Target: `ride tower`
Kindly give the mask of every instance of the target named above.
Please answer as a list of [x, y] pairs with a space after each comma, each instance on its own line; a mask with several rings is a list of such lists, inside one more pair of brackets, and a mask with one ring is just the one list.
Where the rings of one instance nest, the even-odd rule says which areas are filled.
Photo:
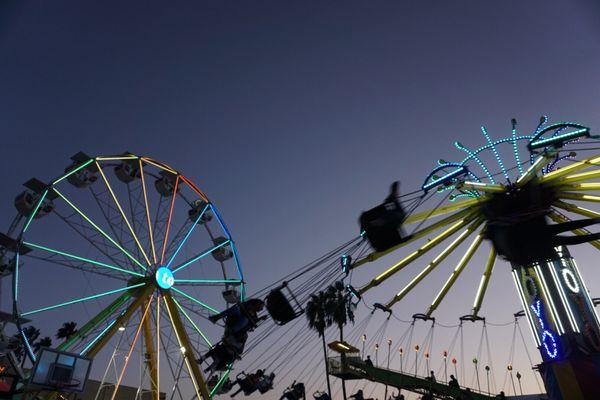
[[[384, 306], [388, 309], [401, 300], [445, 260], [471, 238], [470, 243], [456, 266], [423, 315], [430, 317], [437, 310], [467, 266], [473, 265], [474, 254], [488, 242], [490, 248], [470, 314], [466, 316], [471, 320], [481, 319], [480, 310], [498, 257], [508, 261], [522, 307], [542, 359], [538, 369], [543, 379], [549, 399], [599, 399], [600, 392], [600, 322], [592, 300], [575, 261], [569, 253], [568, 246], [587, 243], [600, 250], [600, 234], [589, 232], [586, 227], [600, 223], [600, 212], [583, 207], [582, 203], [600, 204], [600, 197], [594, 194], [600, 187], [600, 155], [580, 159], [568, 146], [577, 141], [577, 152], [585, 152], [590, 134], [590, 128], [571, 122], [549, 123], [544, 116], [532, 134], [521, 135], [517, 132], [516, 121], [512, 119], [512, 135], [493, 141], [485, 127], [481, 129], [487, 143], [474, 149], [455, 141], [454, 146], [466, 156], [457, 162], [440, 161], [423, 182], [421, 196], [399, 197], [411, 210], [402, 221], [400, 238], [384, 248], [375, 246], [379, 235], [388, 235], [388, 226], [379, 222], [393, 220], [394, 216], [377, 215], [369, 225], [361, 221], [361, 228], [376, 251], [353, 262], [350, 270], [367, 264], [406, 246], [418, 244], [414, 250], [362, 287], [349, 289], [359, 297], [384, 282], [406, 267], [421, 261], [423, 256], [444, 244], [443, 249]], [[516, 165], [508, 169], [499, 151], [502, 144], [512, 152]], [[423, 206], [436, 193], [446, 196], [433, 208]], [[498, 164], [500, 172], [491, 172], [490, 161]], [[526, 155], [518, 148], [527, 147]]]

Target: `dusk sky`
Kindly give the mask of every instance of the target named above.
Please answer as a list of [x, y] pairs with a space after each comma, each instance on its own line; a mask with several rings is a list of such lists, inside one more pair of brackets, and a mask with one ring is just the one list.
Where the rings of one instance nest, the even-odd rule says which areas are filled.
[[[0, 210], [6, 228], [14, 216], [13, 199], [32, 175], [45, 181], [60, 174], [76, 151], [99, 155], [129, 151], [166, 162], [196, 182], [219, 208], [235, 239], [250, 294], [357, 235], [359, 213], [383, 200], [392, 181], [402, 180], [402, 192], [416, 190], [439, 158], [458, 159], [460, 154], [452, 145], [455, 140], [476, 147], [485, 141], [479, 127], [485, 124], [493, 138], [510, 136], [510, 118], [516, 118], [523, 133], [533, 131], [542, 114], [554, 120], [578, 121], [598, 132], [600, 120], [600, 4], [596, 0], [556, 1], [323, 1], [319, 2], [259, 1], [4, 1], [0, 5], [0, 98], [3, 199]], [[508, 323], [520, 306], [505, 263], [499, 266], [482, 312], [493, 322]], [[470, 310], [482, 266], [461, 280], [436, 317], [450, 326]], [[395, 311], [402, 320], [424, 310], [453, 266], [451, 261], [440, 274], [433, 274], [417, 293], [396, 306]], [[583, 248], [574, 251], [593, 296], [600, 296], [600, 273], [597, 269], [597, 253]], [[418, 269], [368, 293], [366, 302], [387, 301]], [[394, 254], [378, 265], [364, 267], [352, 279], [359, 287], [403, 255]], [[512, 326], [499, 333], [495, 350], [501, 383]], [[265, 398], [274, 399], [295, 377], [287, 376]], [[455, 332], [436, 331], [440, 350]], [[397, 324], [385, 336], [398, 338], [407, 327]], [[528, 370], [527, 391], [538, 390]], [[523, 326], [529, 351], [536, 352], [529, 334]], [[314, 361], [307, 356], [300, 368], [310, 368]], [[357, 322], [369, 311], [359, 308]], [[471, 351], [477, 352], [478, 332]], [[325, 389], [315, 384], [308, 392]], [[520, 354], [523, 370], [528, 361]]]

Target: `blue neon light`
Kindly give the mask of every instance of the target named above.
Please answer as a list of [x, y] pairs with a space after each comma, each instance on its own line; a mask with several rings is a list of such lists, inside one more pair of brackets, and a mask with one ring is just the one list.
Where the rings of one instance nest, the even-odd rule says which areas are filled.
[[541, 337], [541, 341], [547, 356], [552, 359], [556, 359], [558, 355], [558, 346], [556, 338], [554, 334], [550, 330], [546, 329], [542, 313], [542, 303], [540, 299], [537, 299], [530, 307], [538, 319], [539, 326], [542, 332]]
[[175, 281], [173, 274], [171, 270], [165, 267], [161, 267], [156, 270], [155, 276], [158, 286], [164, 289], [170, 289], [173, 285]]

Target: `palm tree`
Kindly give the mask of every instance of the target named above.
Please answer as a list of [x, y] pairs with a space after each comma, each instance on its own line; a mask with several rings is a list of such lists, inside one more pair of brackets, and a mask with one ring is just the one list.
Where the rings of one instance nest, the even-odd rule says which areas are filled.
[[[354, 311], [356, 306], [351, 300], [351, 296], [345, 288], [343, 282], [338, 281], [328, 287], [326, 296], [327, 300], [326, 311], [328, 317], [332, 323], [338, 326], [340, 333], [340, 341], [344, 342], [344, 326], [349, 322], [354, 323]], [[346, 392], [345, 381], [342, 377], [342, 388], [344, 400], [347, 398]], [[342, 365], [345, 365], [345, 354], [341, 353]]]
[[62, 327], [57, 331], [56, 338], [59, 339], [69, 340], [71, 336], [73, 336], [77, 331], [76, 327], [77, 323], [72, 321], [71, 322], [67, 322], [63, 323]]
[[308, 320], [309, 328], [317, 332], [322, 339], [323, 350], [324, 352], [327, 386], [329, 397], [331, 400], [331, 389], [328, 366], [326, 343], [324, 333], [327, 327], [331, 326], [332, 321], [327, 312], [327, 305], [329, 301], [327, 292], [322, 291], [315, 294], [311, 294], [310, 299], [306, 306], [306, 315]]
[[42, 348], [47, 347], [51, 347], [52, 343], [52, 341], [50, 337], [46, 336], [33, 344], [34, 353], [38, 353], [41, 349]]

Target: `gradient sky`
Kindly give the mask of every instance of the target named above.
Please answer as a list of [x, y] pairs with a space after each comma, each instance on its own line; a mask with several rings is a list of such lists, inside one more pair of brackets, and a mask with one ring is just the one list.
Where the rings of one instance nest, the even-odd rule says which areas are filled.
[[[474, 145], [484, 142], [478, 127], [484, 123], [495, 137], [510, 134], [510, 119], [516, 117], [524, 131], [532, 130], [543, 113], [555, 120], [575, 120], [595, 129], [600, 126], [600, 7], [595, 0], [560, 2], [534, 1], [333, 1], [325, 2], [107, 1], [4, 1], [0, 5], [0, 113], [2, 122], [0, 171], [4, 189], [0, 212], [7, 227], [14, 214], [13, 199], [29, 177], [50, 178], [64, 169], [69, 157], [80, 149], [92, 155], [117, 153], [127, 150], [170, 163], [198, 183], [218, 206], [235, 237], [251, 293], [357, 234], [357, 215], [382, 199], [390, 182], [401, 179], [405, 191], [417, 188], [437, 159], [457, 155], [451, 144], [455, 140]], [[469, 295], [457, 290], [448, 308], [441, 309], [440, 321], [452, 323], [469, 308], [479, 273], [463, 283]], [[405, 317], [424, 310], [431, 296], [442, 283], [443, 274], [423, 287], [424, 299], [417, 296], [398, 306], [398, 315]], [[511, 284], [508, 300], [486, 303], [485, 313], [505, 323], [519, 307]], [[600, 278], [594, 253], [584, 251], [579, 259], [593, 295], [600, 295]], [[387, 300], [400, 285], [401, 280], [370, 295], [370, 301]], [[493, 283], [490, 296], [505, 297], [508, 288]], [[355, 277], [364, 284], [374, 270]]]

